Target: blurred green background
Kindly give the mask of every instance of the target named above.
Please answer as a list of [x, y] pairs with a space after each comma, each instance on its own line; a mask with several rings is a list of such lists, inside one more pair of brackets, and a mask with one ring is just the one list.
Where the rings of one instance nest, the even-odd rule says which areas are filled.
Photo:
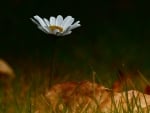
[[30, 20], [34, 15], [39, 15], [39, 16], [48, 18], [51, 16], [56, 16], [60, 14], [64, 17], [70, 15], [74, 17], [75, 21], [80, 20], [82, 25], [80, 28], [73, 30], [72, 34], [61, 38], [57, 43], [56, 51], [57, 51], [56, 59], [57, 69], [64, 70], [72, 72], [74, 70], [83, 71], [89, 73], [92, 71], [91, 67], [97, 72], [101, 73], [109, 71], [111, 72], [114, 68], [118, 68], [120, 65], [125, 64], [128, 68], [133, 69], [140, 69], [145, 75], [149, 75], [150, 59], [150, 27], [149, 4], [145, 1], [141, 1], [139, 0], [135, 2], [128, 0], [63, 0], [11, 0], [7, 1], [3, 1], [1, 4], [0, 13], [1, 16], [0, 21], [0, 57], [7, 60], [11, 63], [14, 63], [18, 61], [18, 59], [22, 59], [22, 63], [26, 63], [26, 59], [31, 59], [31, 62], [38, 63], [43, 66], [50, 63], [49, 61], [52, 57], [52, 53], [53, 41], [46, 34], [39, 30], [37, 28]]

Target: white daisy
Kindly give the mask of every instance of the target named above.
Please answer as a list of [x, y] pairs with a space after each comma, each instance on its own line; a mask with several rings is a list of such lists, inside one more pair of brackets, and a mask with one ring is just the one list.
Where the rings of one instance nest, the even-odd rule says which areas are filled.
[[35, 18], [33, 19], [32, 17], [31, 19], [37, 26], [39, 29], [48, 34], [52, 34], [58, 36], [63, 36], [71, 34], [73, 29], [74, 29], [81, 26], [79, 23], [81, 22], [79, 21], [78, 21], [74, 23], [72, 22], [74, 22], [74, 18], [72, 16], [68, 16], [63, 19], [64, 18], [60, 15], [59, 14], [56, 18], [52, 16], [49, 19], [49, 20], [45, 18], [42, 19], [42, 18], [37, 15], [33, 17]]

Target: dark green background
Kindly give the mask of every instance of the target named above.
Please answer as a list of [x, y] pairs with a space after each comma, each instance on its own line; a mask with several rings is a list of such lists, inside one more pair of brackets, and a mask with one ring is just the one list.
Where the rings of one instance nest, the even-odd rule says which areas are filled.
[[65, 16], [70, 15], [74, 17], [76, 21], [80, 19], [82, 27], [75, 29], [71, 35], [63, 37], [58, 41], [57, 46], [57, 58], [58, 62], [62, 63], [66, 63], [70, 66], [82, 67], [87, 67], [90, 65], [97, 70], [105, 68], [113, 68], [113, 66], [117, 66], [123, 63], [130, 67], [140, 69], [145, 72], [149, 72], [150, 62], [150, 24], [149, 7], [149, 3], [145, 1], [139, 0], [135, 2], [128, 0], [66, 0], [10, 0], [8, 1], [3, 1], [1, 4], [0, 16], [1, 14], [0, 23], [0, 57], [3, 58], [13, 59], [30, 57], [34, 59], [43, 60], [48, 60], [51, 56], [53, 43], [51, 39], [45, 34], [36, 27], [29, 19], [35, 15], [43, 17], [49, 18], [49, 16], [56, 16], [60, 14], [65, 17]]

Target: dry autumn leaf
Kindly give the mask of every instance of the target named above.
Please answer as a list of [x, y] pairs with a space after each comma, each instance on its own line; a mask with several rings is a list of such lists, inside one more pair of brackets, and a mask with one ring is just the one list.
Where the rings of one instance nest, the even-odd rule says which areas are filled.
[[0, 78], [3, 79], [13, 79], [15, 76], [14, 72], [10, 65], [5, 61], [1, 59], [0, 60]]
[[112, 90], [107, 88], [102, 85], [88, 81], [83, 81], [81, 82], [67, 82], [54, 85], [46, 94], [46, 98], [51, 105], [54, 111], [58, 110], [60, 111], [64, 110], [66, 106], [68, 107], [71, 112], [72, 113], [84, 113], [82, 112], [90, 113], [94, 113], [97, 111], [103, 112], [106, 113], [111, 113], [116, 110], [120, 113], [123, 113], [121, 112], [132, 110], [133, 113], [137, 113], [140, 110], [142, 110], [142, 112], [146, 111], [150, 104], [150, 95], [144, 94], [138, 91], [134, 90], [127, 91], [121, 92], [115, 92]]
[[12, 85], [12, 81], [14, 80], [15, 76], [14, 71], [10, 65], [5, 61], [2, 59], [0, 59], [0, 82], [2, 86], [2, 89], [0, 90], [2, 90], [4, 94], [4, 98], [2, 100], [3, 104], [5, 104], [11, 101], [12, 99], [13, 101], [13, 95], [12, 94], [13, 90]]

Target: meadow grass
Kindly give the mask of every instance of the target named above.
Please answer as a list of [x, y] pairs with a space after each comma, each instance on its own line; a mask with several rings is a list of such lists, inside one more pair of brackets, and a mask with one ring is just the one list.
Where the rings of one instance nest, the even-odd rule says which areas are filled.
[[[44, 95], [45, 95], [45, 92], [49, 90], [50, 84], [48, 83], [52, 80], [49, 80], [49, 73], [50, 75], [49, 67], [42, 67], [43, 64], [38, 65], [29, 61], [27, 64], [19, 64], [19, 62], [15, 68], [16, 76], [16, 77], [7, 87], [3, 86], [6, 84], [0, 84], [0, 113], [74, 113], [68, 106], [61, 104], [63, 105], [58, 105], [56, 111], [52, 111], [52, 106], [47, 100]], [[91, 69], [89, 75], [85, 74], [87, 73], [79, 72], [77, 70], [71, 73], [71, 72], [62, 76], [54, 78], [53, 83], [53, 84], [68, 81], [77, 81], [86, 79], [95, 82], [102, 84], [107, 87], [110, 88], [110, 87], [116, 78], [117, 80], [117, 75], [112, 75], [115, 77], [109, 77], [108, 79], [108, 76], [103, 77], [102, 75], [106, 75], [103, 72], [100, 76], [95, 70]], [[139, 100], [136, 97], [132, 96], [134, 97], [133, 102], [129, 103], [127, 94], [126, 92], [127, 108], [128, 109], [124, 109], [122, 103], [120, 102], [118, 107], [113, 99], [113, 95], [112, 98], [112, 103], [114, 107], [114, 110], [110, 111], [110, 113], [135, 113], [133, 110], [134, 106], [137, 106], [138, 109], [136, 113], [142, 113], [144, 112], [141, 106], [137, 104]], [[75, 113], [88, 113], [90, 112], [85, 110], [91, 106], [88, 106], [88, 104], [83, 105], [85, 106], [80, 106], [78, 110]], [[148, 80], [140, 73], [140, 75], [147, 84], [149, 84]], [[93, 113], [104, 113], [99, 110], [100, 109], [95, 109]], [[148, 105], [147, 106], [147, 113], [150, 112]], [[61, 97], [60, 99], [60, 104], [61, 102]], [[96, 101], [97, 105], [98, 107], [98, 101], [97, 103]], [[112, 76], [110, 72], [109, 74]], [[62, 72], [63, 73], [58, 73], [60, 74], [64, 73]], [[127, 87], [126, 90], [128, 90]]]

